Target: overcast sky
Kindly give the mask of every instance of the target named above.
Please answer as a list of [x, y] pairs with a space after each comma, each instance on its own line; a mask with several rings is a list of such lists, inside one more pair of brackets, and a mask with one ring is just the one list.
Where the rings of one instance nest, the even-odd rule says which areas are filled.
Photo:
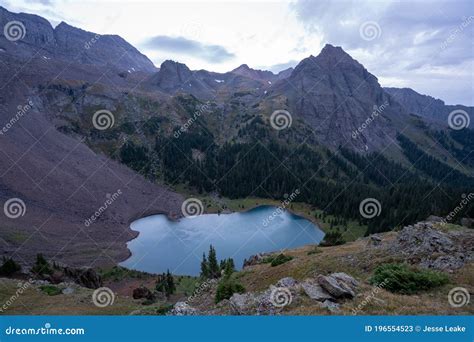
[[474, 105], [474, 0], [428, 1], [340, 1], [308, 0], [271, 2], [187, 1], [83, 1], [61, 0], [0, 0], [1, 5], [14, 12], [20, 11], [38, 14], [46, 18], [55, 26], [61, 21], [100, 34], [119, 34], [145, 54], [158, 66], [167, 58], [185, 63], [192, 69], [205, 69], [213, 71], [228, 71], [244, 63], [251, 67], [276, 71], [295, 65], [302, 59], [310, 55], [317, 55], [326, 43], [341, 46], [378, 78], [382, 86], [410, 87], [419, 92], [443, 99], [448, 104]]

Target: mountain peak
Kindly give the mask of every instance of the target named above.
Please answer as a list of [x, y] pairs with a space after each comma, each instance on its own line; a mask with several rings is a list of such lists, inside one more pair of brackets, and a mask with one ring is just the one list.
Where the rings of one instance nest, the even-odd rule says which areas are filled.
[[192, 74], [191, 70], [184, 64], [171, 60], [165, 60], [161, 65], [156, 78], [156, 84], [162, 88], [167, 90], [179, 88], [183, 82], [185, 82], [191, 78]]
[[339, 46], [334, 46], [330, 44], [326, 44], [323, 48], [320, 53], [316, 58], [320, 61], [324, 63], [329, 63], [333, 64], [334, 63], [338, 64], [342, 62], [346, 63], [347, 62], [357, 62], [346, 52]]
[[335, 46], [331, 44], [326, 44], [321, 51], [320, 54], [339, 54], [343, 53], [344, 54], [348, 54], [339, 46]]
[[275, 76], [271, 71], [265, 70], [258, 70], [250, 68], [247, 64], [243, 64], [231, 71], [231, 73], [250, 78], [256, 80], [271, 80], [276, 77]]
[[241, 64], [240, 66], [232, 70], [231, 72], [237, 73], [240, 72], [245, 72], [250, 71], [255, 69], [250, 68], [247, 64]]

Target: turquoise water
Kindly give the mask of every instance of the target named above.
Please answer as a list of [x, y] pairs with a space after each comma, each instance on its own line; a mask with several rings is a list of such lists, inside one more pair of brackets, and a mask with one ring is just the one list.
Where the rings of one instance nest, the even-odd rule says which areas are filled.
[[163, 215], [156, 215], [147, 217], [134, 221], [131, 225], [132, 229], [139, 232], [139, 236], [127, 244], [132, 254], [130, 258], [120, 264], [125, 267], [142, 271], [157, 273], [165, 272], [168, 268], [173, 274], [188, 275], [198, 275], [203, 252], [208, 252], [210, 243], [214, 246], [219, 260], [230, 257], [234, 259], [236, 267], [240, 269], [245, 258], [258, 253], [276, 251], [288, 248], [292, 248], [308, 244], [318, 244], [325, 234], [309, 220], [272, 206], [261, 206], [247, 212], [227, 214], [206, 214], [191, 218], [183, 218], [178, 221], [172, 221]]

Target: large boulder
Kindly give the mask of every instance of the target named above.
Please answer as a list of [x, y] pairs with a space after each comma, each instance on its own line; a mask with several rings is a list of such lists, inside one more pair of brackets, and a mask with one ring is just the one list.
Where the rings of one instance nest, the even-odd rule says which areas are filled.
[[301, 283], [301, 286], [306, 295], [312, 299], [319, 301], [324, 301], [328, 299], [333, 299], [332, 295], [327, 292], [316, 280], [312, 279], [307, 279]]
[[345, 273], [341, 272], [336, 272], [338, 273], [332, 273], [330, 276], [334, 278], [340, 282], [342, 282], [349, 286], [350, 287], [355, 291], [358, 287], [359, 286], [359, 282], [356, 279], [349, 275]]
[[95, 270], [91, 268], [80, 268], [64, 267], [64, 274], [73, 281], [78, 284], [84, 287], [95, 289], [102, 287], [103, 283], [101, 278], [99, 274]]
[[355, 279], [344, 273], [336, 273], [336, 277], [332, 274], [328, 276], [318, 275], [317, 281], [322, 288], [335, 298], [353, 298], [355, 295], [355, 288], [357, 287]]
[[154, 299], [154, 296], [152, 292], [147, 288], [143, 286], [136, 288], [133, 291], [132, 297], [135, 299], [146, 299], [150, 300]]

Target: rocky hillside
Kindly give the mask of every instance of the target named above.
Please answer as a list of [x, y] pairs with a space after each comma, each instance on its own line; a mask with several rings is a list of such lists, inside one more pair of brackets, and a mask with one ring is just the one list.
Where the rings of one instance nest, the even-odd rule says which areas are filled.
[[[18, 301], [12, 303], [4, 312], [12, 314], [81, 314], [190, 315], [328, 315], [332, 314], [353, 315], [415, 315], [419, 314], [470, 315], [474, 314], [474, 304], [463, 299], [474, 293], [474, 230], [458, 226], [427, 221], [405, 227], [399, 231], [373, 235], [344, 245], [331, 247], [307, 246], [281, 252], [292, 259], [277, 265], [272, 265], [265, 260], [272, 254], [253, 257], [244, 269], [232, 274], [232, 279], [242, 285], [244, 289], [216, 303], [216, 291], [223, 278], [207, 280], [188, 277], [175, 277], [177, 291], [168, 298], [154, 288], [159, 276], [116, 268], [97, 272], [70, 268], [55, 272], [55, 276], [44, 280], [32, 280]], [[17, 290], [17, 280], [0, 278], [0, 300], [7, 301]], [[94, 288], [109, 288], [107, 305], [100, 307], [94, 304]], [[464, 288], [457, 299], [448, 294], [454, 289]], [[381, 268], [392, 265], [389, 273], [381, 273], [382, 277], [376, 277]], [[53, 288], [58, 290], [52, 295]]]
[[[105, 37], [87, 50], [83, 44], [96, 35], [62, 24], [55, 29], [45, 20], [37, 16], [26, 14], [14, 14], [0, 8], [0, 20], [2, 25], [12, 20], [21, 21], [26, 29], [25, 40], [13, 42], [2, 35], [0, 41], [2, 62], [0, 66], [0, 120], [1, 124], [0, 145], [3, 161], [0, 167], [0, 195], [2, 206], [10, 199], [20, 199], [21, 211], [17, 218], [0, 215], [0, 230], [1, 254], [15, 257], [23, 264], [29, 264], [38, 252], [74, 265], [114, 264], [128, 256], [126, 242], [135, 235], [129, 229], [130, 220], [151, 213], [179, 213], [183, 198], [163, 186], [155, 184], [121, 164], [87, 146], [83, 136], [71, 135], [58, 131], [55, 119], [59, 112], [49, 112], [50, 100], [45, 94], [47, 87], [84, 86], [130, 88], [138, 82], [140, 72], [128, 73], [126, 69], [155, 70], [152, 64], [127, 43], [113, 37]], [[90, 128], [96, 132], [92, 122], [92, 116], [97, 110], [108, 108], [99, 106], [78, 114], [87, 120]], [[117, 56], [124, 48], [130, 50], [128, 56], [117, 63], [107, 63], [111, 56]], [[118, 102], [124, 93], [114, 90], [106, 93]], [[99, 211], [99, 218], [91, 224], [85, 223]], [[75, 51], [80, 51], [82, 55], [75, 59], [70, 54]], [[129, 78], [121, 77], [124, 68]], [[113, 205], [107, 206], [112, 197]], [[102, 212], [104, 205], [109, 209]]]
[[444, 123], [448, 122], [448, 117], [451, 112], [455, 110], [463, 110], [470, 116], [470, 128], [474, 127], [474, 108], [461, 105], [446, 105], [442, 100], [433, 98], [432, 96], [424, 95], [418, 93], [412, 89], [408, 88], [385, 88], [384, 90], [396, 98], [399, 103], [409, 112], [420, 116], [429, 120], [432, 120]]

